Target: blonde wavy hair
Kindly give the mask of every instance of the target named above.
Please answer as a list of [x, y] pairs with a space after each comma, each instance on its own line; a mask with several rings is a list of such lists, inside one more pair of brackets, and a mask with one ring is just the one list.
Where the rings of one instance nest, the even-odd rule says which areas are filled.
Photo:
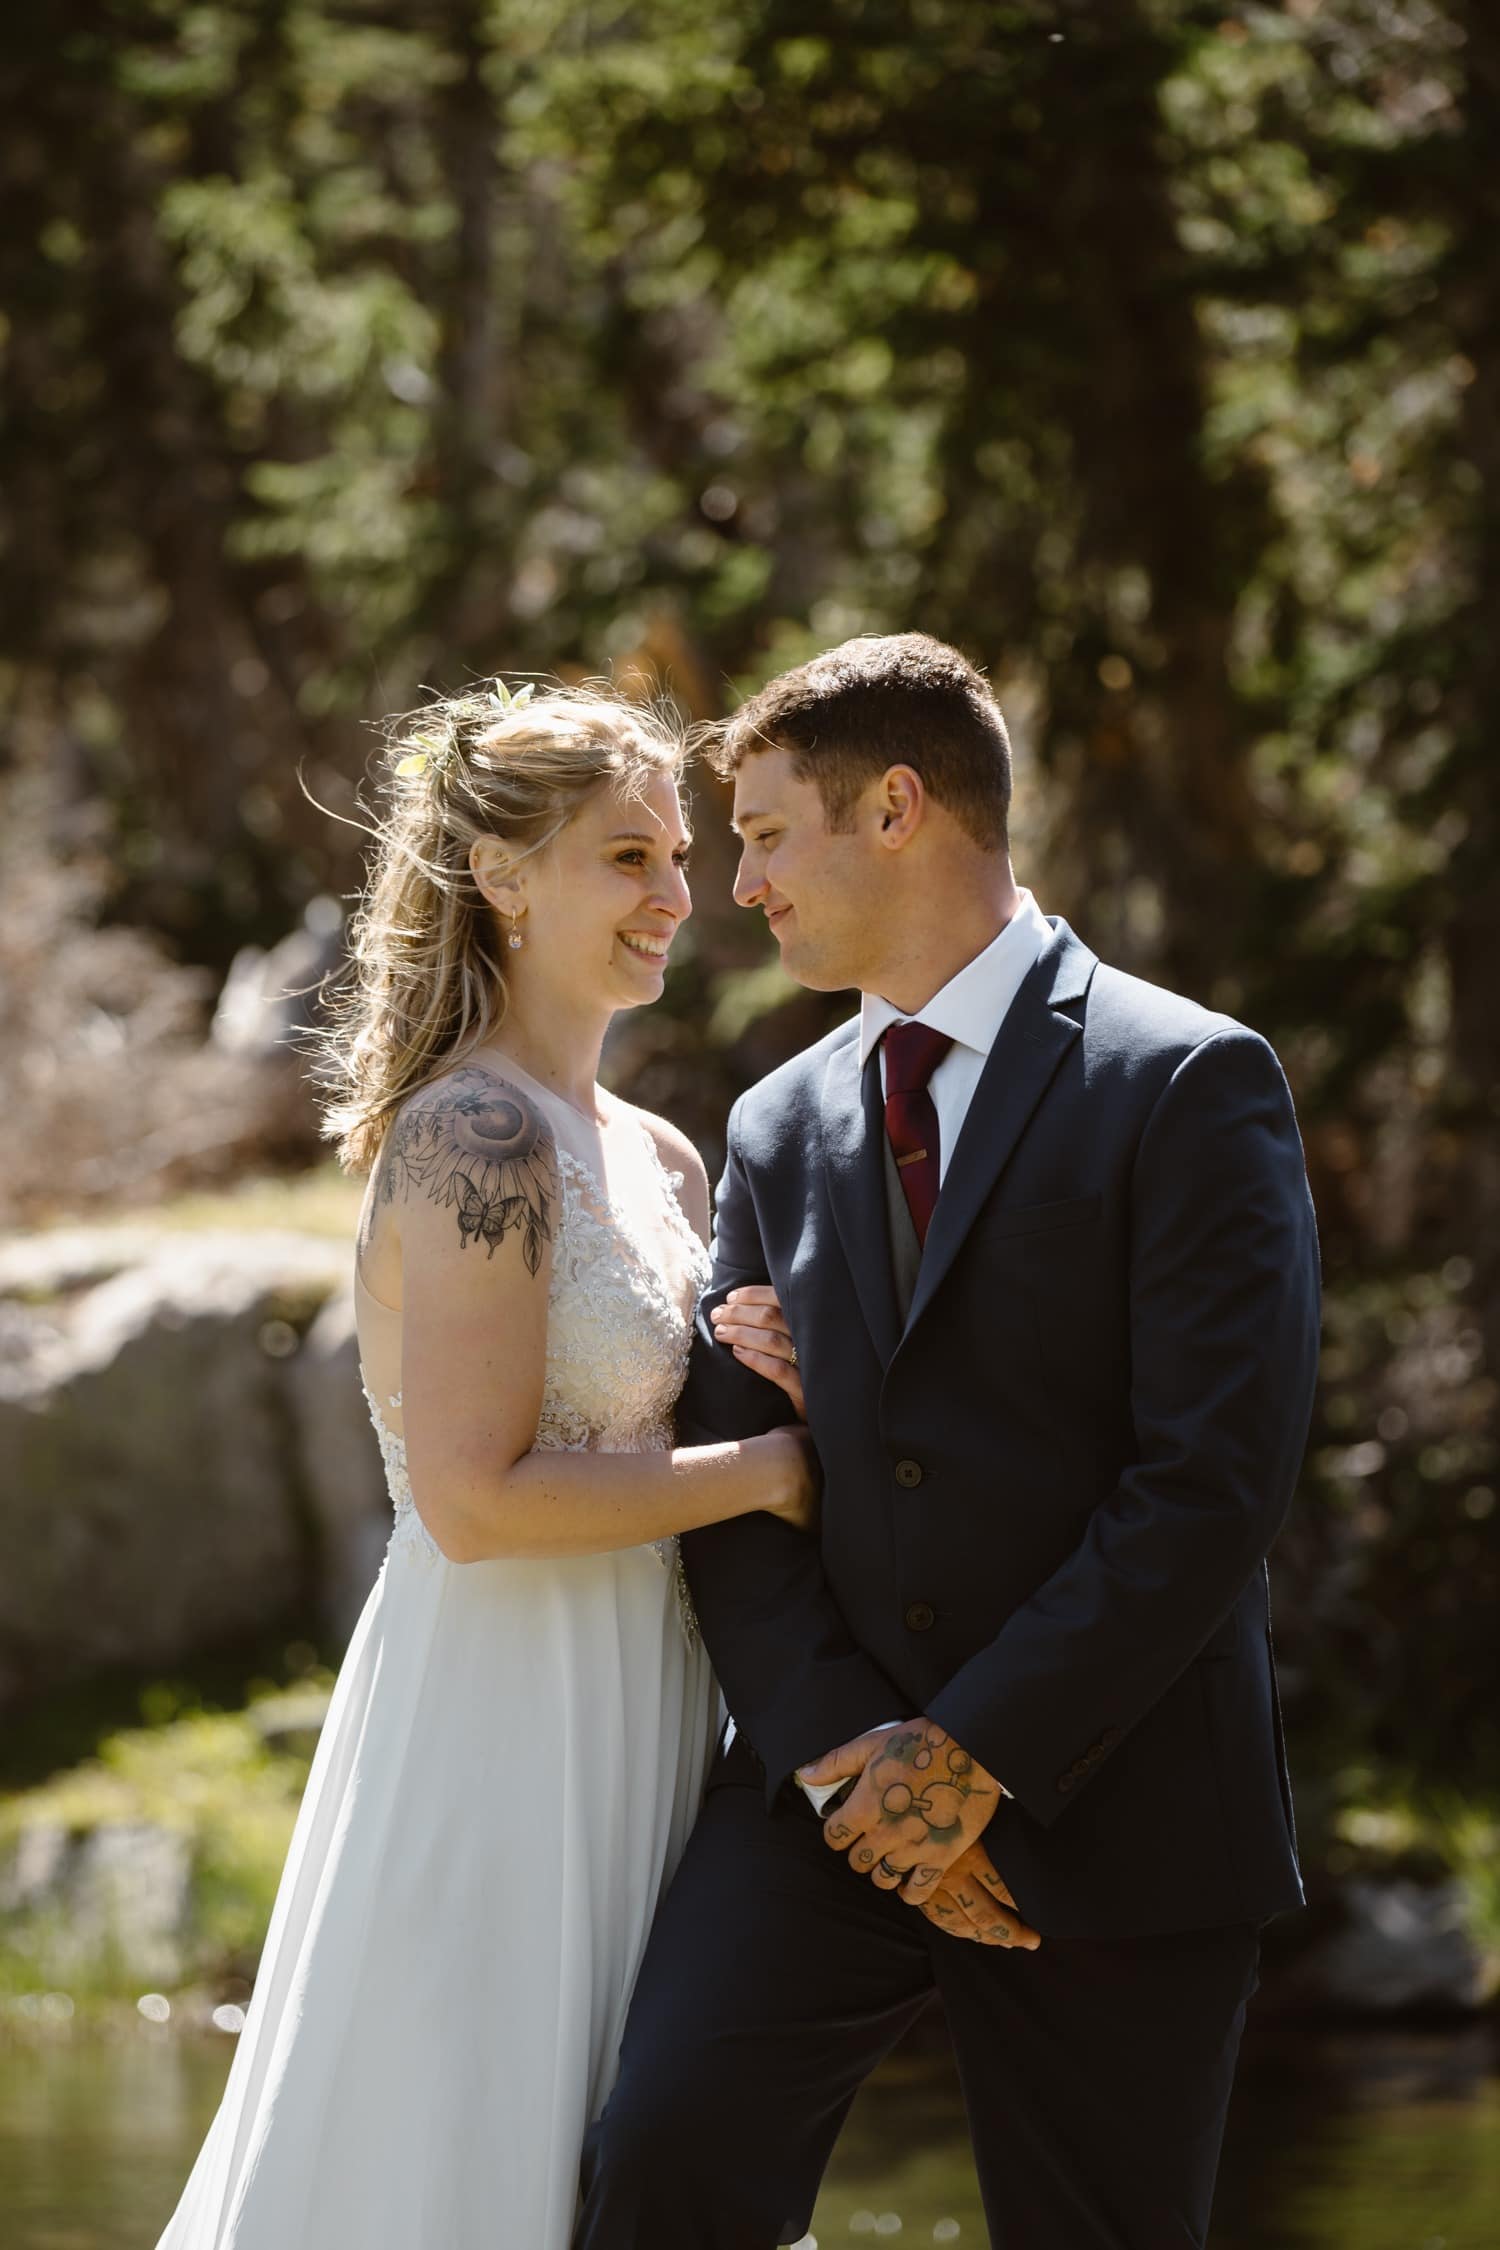
[[665, 709], [633, 703], [606, 688], [550, 686], [511, 693], [499, 682], [471, 693], [438, 698], [390, 723], [378, 778], [379, 799], [368, 831], [375, 840], [365, 885], [349, 925], [347, 962], [324, 993], [323, 1022], [311, 1033], [312, 1077], [322, 1101], [321, 1131], [346, 1171], [367, 1171], [376, 1160], [391, 1120], [404, 1100], [498, 1030], [509, 1008], [499, 914], [483, 896], [469, 864], [470, 847], [479, 837], [498, 837], [519, 860], [542, 852], [597, 789], [608, 784], [629, 800], [663, 772], [679, 779], [687, 756], [684, 736]]

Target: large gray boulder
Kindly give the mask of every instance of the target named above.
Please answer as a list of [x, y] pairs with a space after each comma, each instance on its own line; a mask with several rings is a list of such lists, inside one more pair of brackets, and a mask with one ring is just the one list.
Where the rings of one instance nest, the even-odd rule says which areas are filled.
[[[288, 1232], [188, 1233], [92, 1229], [0, 1243], [0, 1707], [109, 1666], [168, 1666], [317, 1609], [347, 1625], [359, 1579], [388, 1521], [378, 1459], [352, 1364], [352, 1323], [346, 1310], [316, 1324], [348, 1288], [348, 1247]], [[312, 1331], [319, 1334], [306, 1371], [296, 1366]]]
[[347, 1640], [377, 1574], [391, 1530], [391, 1511], [378, 1447], [361, 1384], [352, 1290], [342, 1289], [330, 1297], [315, 1318], [297, 1354], [288, 1361], [287, 1373], [303, 1483], [313, 1513], [319, 1545], [319, 1604], [326, 1631], [341, 1644]]

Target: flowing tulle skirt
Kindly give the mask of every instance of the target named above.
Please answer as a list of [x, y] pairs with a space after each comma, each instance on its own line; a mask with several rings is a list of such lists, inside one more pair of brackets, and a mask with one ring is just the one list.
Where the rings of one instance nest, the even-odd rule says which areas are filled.
[[565, 1561], [451, 1566], [420, 1538], [397, 1538], [354, 1634], [337, 1685], [283, 1875], [256, 1988], [222, 2104], [159, 2250], [565, 2250], [573, 2221], [581, 2140], [610, 2090], [631, 1992], [656, 1904], [693, 1824], [719, 1709], [706, 1657], [684, 1637], [672, 1577], [650, 1548]]

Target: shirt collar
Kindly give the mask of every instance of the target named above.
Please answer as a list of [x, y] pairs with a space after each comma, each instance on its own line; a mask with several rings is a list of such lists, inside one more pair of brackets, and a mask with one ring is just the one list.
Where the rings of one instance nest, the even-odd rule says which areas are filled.
[[[1029, 890], [1022, 890], [1018, 910], [1002, 931], [919, 1010], [916, 1019], [982, 1055], [988, 1055], [1017, 992], [1052, 932]], [[860, 1057], [862, 1068], [890, 1024], [908, 1019], [893, 1004], [876, 994], [861, 994]]]

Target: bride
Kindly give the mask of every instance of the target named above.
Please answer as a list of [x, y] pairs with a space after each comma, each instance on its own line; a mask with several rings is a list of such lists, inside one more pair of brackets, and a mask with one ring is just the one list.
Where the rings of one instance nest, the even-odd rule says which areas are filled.
[[346, 1654], [293, 1839], [227, 2091], [159, 2250], [564, 2250], [572, 2226], [582, 2136], [609, 2092], [631, 1991], [655, 1907], [693, 1823], [719, 1711], [677, 1563], [675, 1533], [760, 1508], [808, 1525], [813, 1473], [801, 1436], [784, 1429], [740, 1443], [672, 1450], [671, 1421], [706, 1263], [707, 1183], [698, 1155], [680, 1133], [597, 1086], [600, 1046], [613, 1013], [658, 998], [672, 940], [690, 911], [678, 744], [648, 713], [591, 692], [496, 693], [434, 701], [390, 752], [374, 864], [353, 930], [353, 980], [327, 1042], [327, 1130], [347, 1168], [370, 1170], [355, 1255], [361, 1366], [395, 1511], [389, 1551]]

